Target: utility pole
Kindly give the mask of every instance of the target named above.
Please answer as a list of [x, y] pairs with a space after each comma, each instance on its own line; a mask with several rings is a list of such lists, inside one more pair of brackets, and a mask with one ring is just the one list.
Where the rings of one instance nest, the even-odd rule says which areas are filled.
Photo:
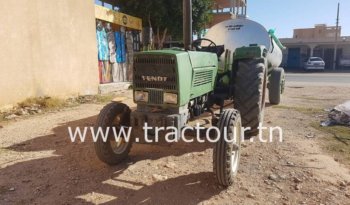
[[184, 47], [186, 51], [191, 49], [193, 37], [192, 24], [192, 0], [183, 0], [183, 33]]
[[337, 12], [336, 27], [335, 45], [334, 52], [333, 70], [337, 69], [336, 68], [337, 62], [337, 55], [338, 43], [339, 27], [339, 19], [340, 7], [340, 3], [338, 3]]

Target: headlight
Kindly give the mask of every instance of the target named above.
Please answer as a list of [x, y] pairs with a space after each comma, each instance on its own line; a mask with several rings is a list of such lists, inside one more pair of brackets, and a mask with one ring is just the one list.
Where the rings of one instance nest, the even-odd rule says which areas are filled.
[[177, 94], [169, 93], [164, 93], [164, 102], [170, 104], [177, 104], [178, 100], [178, 96]]
[[140, 91], [135, 91], [135, 101], [138, 102], [148, 102], [148, 92]]

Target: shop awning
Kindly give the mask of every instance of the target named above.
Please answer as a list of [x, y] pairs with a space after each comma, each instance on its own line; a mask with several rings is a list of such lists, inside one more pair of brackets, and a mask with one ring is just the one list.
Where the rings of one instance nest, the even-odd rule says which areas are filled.
[[142, 20], [139, 18], [135, 17], [119, 12], [106, 8], [101, 6], [95, 5], [95, 15], [96, 19], [102, 20], [108, 22], [128, 28], [136, 30], [142, 30]]

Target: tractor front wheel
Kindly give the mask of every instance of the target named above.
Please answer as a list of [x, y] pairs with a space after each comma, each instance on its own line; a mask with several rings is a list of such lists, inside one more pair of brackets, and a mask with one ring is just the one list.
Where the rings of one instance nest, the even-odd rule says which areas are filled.
[[234, 109], [227, 109], [221, 114], [218, 125], [219, 130], [221, 135], [219, 140], [216, 144], [214, 148], [213, 155], [213, 166], [215, 177], [219, 184], [225, 187], [232, 185], [234, 178], [238, 171], [240, 157], [241, 141], [242, 137], [241, 132], [241, 119], [240, 115], [238, 111]]
[[[107, 140], [105, 140], [100, 136], [94, 144], [96, 154], [101, 161], [107, 164], [111, 165], [115, 165], [126, 159], [130, 151], [132, 144], [131, 139], [126, 140], [125, 137], [119, 135], [119, 138], [114, 136], [114, 132], [113, 129], [115, 129], [118, 136], [121, 128], [126, 129], [130, 124], [130, 116], [131, 110], [127, 105], [120, 103], [112, 102], [104, 107], [101, 111], [98, 117], [95, 130], [95, 137], [99, 129], [105, 134], [109, 128]], [[126, 134], [128, 132], [125, 130]]]

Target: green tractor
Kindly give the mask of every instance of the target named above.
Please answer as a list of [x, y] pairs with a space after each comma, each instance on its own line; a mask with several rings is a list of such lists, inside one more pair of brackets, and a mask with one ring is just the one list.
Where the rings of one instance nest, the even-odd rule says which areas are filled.
[[[268, 31], [261, 25], [244, 17], [246, 13], [241, 13], [237, 18], [222, 22], [211, 28], [205, 38], [192, 41], [191, 12], [191, 0], [183, 0], [184, 6], [184, 49], [176, 48], [172, 49], [151, 51], [137, 53], [134, 58], [133, 97], [137, 107], [133, 112], [126, 104], [113, 102], [103, 108], [98, 118], [97, 126], [106, 129], [111, 126], [119, 129], [124, 126], [132, 128], [132, 140], [121, 139], [116, 142], [112, 135], [106, 142], [100, 138], [95, 143], [95, 150], [100, 160], [110, 165], [115, 165], [123, 161], [128, 156], [133, 142], [137, 141], [145, 135], [144, 123], [153, 128], [146, 133], [152, 137], [156, 136], [163, 138], [169, 135], [176, 139], [180, 136], [168, 134], [167, 127], [174, 127], [181, 131], [187, 126], [189, 121], [201, 116], [206, 112], [212, 113], [213, 123], [220, 131], [220, 138], [215, 145], [213, 153], [213, 166], [215, 176], [219, 184], [226, 187], [231, 185], [238, 170], [241, 150], [241, 141], [246, 137], [252, 137], [259, 133], [259, 124], [263, 122], [265, 99], [269, 88], [269, 99], [271, 104], [279, 104], [284, 88], [284, 70], [278, 67], [282, 60], [281, 44], [272, 31]], [[212, 110], [215, 105], [220, 107], [220, 114], [216, 115]], [[224, 109], [226, 101], [233, 101], [233, 107]], [[155, 133], [155, 127], [165, 128], [159, 133]], [[241, 127], [251, 128], [244, 132]], [[246, 8], [240, 11], [245, 12]]]

